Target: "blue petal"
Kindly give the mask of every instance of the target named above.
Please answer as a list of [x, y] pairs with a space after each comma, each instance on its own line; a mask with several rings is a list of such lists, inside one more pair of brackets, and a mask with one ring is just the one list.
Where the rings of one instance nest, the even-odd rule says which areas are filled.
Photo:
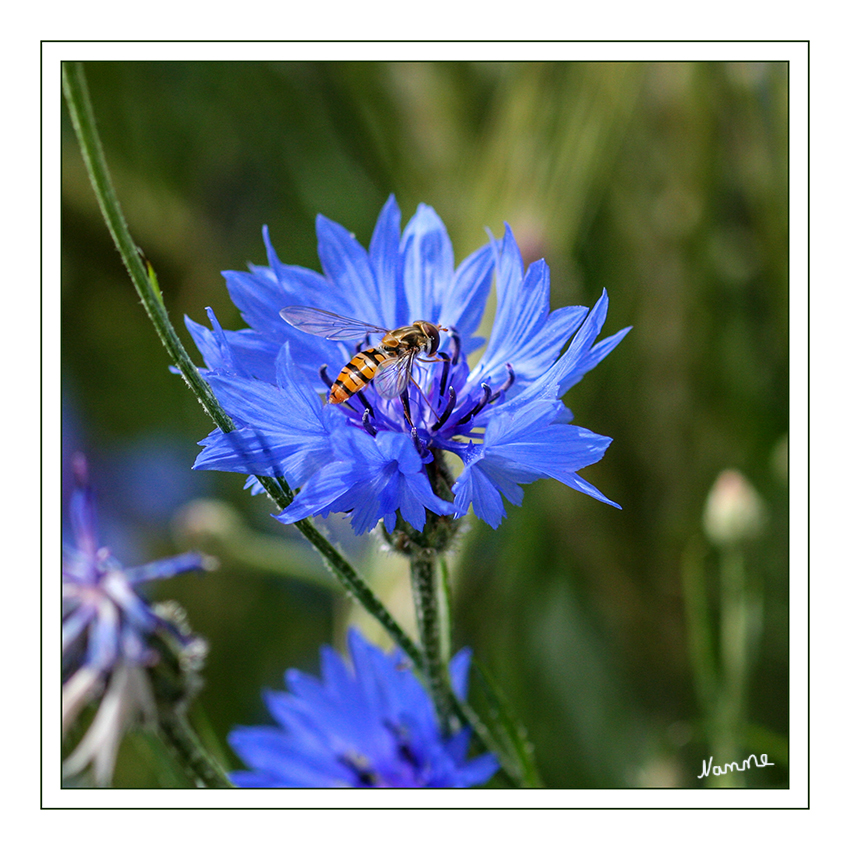
[[134, 584], [155, 580], [169, 578], [184, 572], [198, 570], [205, 570], [209, 564], [201, 553], [191, 552], [154, 561], [142, 566], [123, 569], [124, 573], [130, 583]]
[[[331, 746], [327, 728], [336, 729], [335, 717], [338, 712], [333, 708], [329, 710], [321, 705], [286, 692], [266, 691], [264, 695], [264, 700], [271, 715], [289, 735], [300, 741], [302, 746], [313, 748], [326, 748]], [[329, 716], [333, 720], [329, 728], [327, 721]]]
[[490, 480], [478, 462], [465, 468], [452, 488], [455, 498], [456, 515], [461, 516], [468, 512], [470, 504], [478, 517], [492, 527], [496, 529], [506, 515], [500, 492]]
[[98, 548], [96, 510], [93, 491], [88, 484], [84, 461], [81, 454], [74, 458], [78, 471], [78, 486], [73, 490], [69, 502], [70, 521], [77, 549], [91, 560], [95, 559]]
[[436, 496], [433, 491], [425, 473], [421, 472], [414, 475], [405, 477], [405, 485], [406, 489], [403, 500], [399, 507], [405, 520], [418, 530], [422, 530], [425, 519], [424, 509], [420, 513], [420, 507], [425, 508], [438, 515], [449, 515], [455, 512], [455, 505]]
[[355, 687], [355, 679], [352, 671], [339, 653], [329, 646], [324, 646], [320, 648], [322, 678], [326, 687], [335, 695], [337, 699], [344, 700], [349, 698]]
[[595, 487], [575, 473], [564, 473], [559, 478], [562, 482], [575, 489], [614, 507], [622, 510], [620, 505], [606, 497]]
[[[326, 647], [322, 653], [323, 681], [294, 669], [286, 672], [289, 693], [272, 692], [265, 695], [269, 710], [282, 727], [235, 728], [227, 740], [252, 771], [236, 771], [232, 777], [237, 784], [253, 787], [330, 787], [334, 786], [435, 787], [465, 787], [470, 781], [485, 783], [499, 765], [491, 755], [465, 761], [471, 730], [464, 729], [447, 739], [442, 736], [431, 699], [398, 650], [389, 654], [366, 641], [354, 628], [348, 632], [348, 645], [352, 663], [349, 668], [335, 651]], [[463, 651], [451, 662], [450, 671], [455, 686], [463, 694], [470, 653]]]
[[277, 517], [282, 523], [294, 522], [315, 514], [325, 515], [330, 512], [350, 511], [352, 527], [357, 535], [373, 528], [382, 519], [391, 524], [396, 510], [401, 508], [406, 519], [421, 531], [425, 520], [425, 507], [442, 514], [453, 513], [454, 506], [437, 498], [432, 490], [408, 435], [395, 432], [380, 432], [375, 439], [358, 430], [348, 428], [339, 430], [337, 438], [338, 454], [346, 459], [328, 463], [310, 478], [288, 508]]
[[185, 317], [185, 323], [208, 368], [223, 374], [234, 374], [258, 379], [270, 383], [274, 383], [274, 359], [279, 349], [279, 344], [250, 329], [235, 331], [222, 331], [220, 338], [208, 328]]
[[545, 261], [540, 260], [532, 264], [524, 275], [521, 255], [510, 228], [506, 223], [503, 241], [492, 246], [492, 251], [499, 254], [496, 265], [497, 303], [494, 324], [486, 351], [469, 378], [470, 383], [478, 384], [482, 381], [498, 384], [504, 382], [507, 376], [506, 364], [510, 362], [518, 387], [533, 379], [550, 366], [573, 329], [583, 308], [570, 308], [565, 312], [549, 313], [549, 271]]
[[248, 426], [255, 430], [273, 432], [291, 432], [300, 428], [300, 422], [305, 419], [309, 422], [316, 419], [321, 405], [317, 397], [315, 405], [299, 404], [296, 414], [296, 422], [292, 421], [288, 415], [291, 405], [285, 393], [277, 385], [231, 376], [210, 375], [208, 380], [220, 403], [237, 424]]
[[356, 319], [380, 325], [382, 317], [379, 313], [379, 293], [368, 255], [365, 250], [357, 241], [353, 234], [340, 225], [319, 214], [316, 225], [319, 257], [326, 275], [336, 286], [347, 302], [358, 306]]
[[608, 301], [607, 293], [604, 289], [602, 295], [587, 316], [581, 327], [573, 338], [566, 352], [556, 363], [551, 370], [550, 379], [557, 380], [559, 387], [559, 395], [563, 395], [567, 387], [576, 383], [572, 379], [577, 373], [580, 377], [588, 370], [583, 367], [585, 359], [601, 329], [607, 315]]
[[348, 632], [348, 646], [359, 688], [367, 703], [371, 714], [376, 717], [387, 717], [390, 710], [387, 692], [398, 675], [393, 662], [379, 647], [369, 644], [356, 629], [351, 628]]
[[501, 408], [491, 417], [485, 432], [483, 448], [467, 459], [467, 464], [453, 488], [459, 513], [464, 512], [471, 504], [477, 515], [495, 528], [505, 516], [499, 493], [517, 505], [522, 501], [522, 491], [519, 485], [544, 477], [550, 477], [612, 505], [616, 505], [591, 486], [575, 475], [576, 471], [597, 462], [604, 454], [611, 440], [582, 428], [557, 422], [562, 405], [556, 400], [539, 400], [523, 405], [512, 403]]
[[118, 658], [119, 632], [120, 623], [117, 608], [111, 605], [102, 605], [94, 622], [88, 632], [88, 643], [86, 655], [86, 665], [98, 670], [107, 670], [112, 667]]
[[582, 358], [581, 366], [572, 370], [560, 383], [560, 392], [564, 393], [581, 380], [584, 375], [593, 368], [613, 350], [632, 328], [627, 326], [615, 334], [595, 344], [590, 351]]
[[323, 406], [315, 393], [304, 385], [300, 372], [295, 368], [284, 346], [278, 371], [278, 380], [290, 382], [279, 387], [257, 381], [213, 375], [209, 376], [210, 383], [222, 405], [238, 424], [250, 422], [254, 427], [241, 427], [226, 434], [217, 429], [200, 443], [205, 447], [192, 468], [242, 472], [256, 475], [283, 475], [296, 487], [301, 486], [304, 480], [327, 461], [328, 446], [332, 444], [334, 429], [344, 427], [345, 418], [340, 411]]
[[381, 324], [392, 329], [406, 325], [409, 319], [400, 266], [400, 229], [401, 213], [394, 196], [390, 195], [378, 218], [369, 247], [369, 257], [379, 293]]
[[444, 299], [439, 317], [439, 323], [447, 327], [454, 327], [463, 339], [463, 347], [467, 353], [475, 347], [471, 337], [478, 329], [483, 316], [492, 282], [492, 275], [495, 259], [491, 245], [485, 245], [465, 259], [457, 269], [451, 286]]
[[404, 231], [402, 239], [402, 248], [405, 292], [411, 319], [437, 323], [442, 304], [454, 275], [454, 260], [452, 246], [443, 222], [430, 206], [420, 204]]
[[279, 316], [279, 311], [286, 303], [286, 296], [278, 281], [247, 272], [237, 271], [225, 271], [223, 273], [231, 299], [239, 309], [243, 318], [253, 329], [275, 342], [282, 343], [285, 339], [283, 323]]
[[248, 766], [253, 768], [265, 778], [273, 777], [272, 787], [338, 787], [347, 784], [346, 770], [340, 765], [336, 765], [333, 760], [311, 752], [291, 741], [279, 730], [273, 728], [257, 727], [253, 728], [237, 727], [228, 735], [228, 742], [232, 748]]
[[[292, 502], [276, 519], [284, 523], [293, 523], [315, 514], [326, 515], [337, 501], [344, 498], [358, 481], [356, 465], [352, 462], [336, 461], [326, 465], [310, 477]], [[338, 510], [348, 510], [355, 506], [346, 504], [340, 505]]]
[[472, 659], [472, 649], [466, 646], [456, 653], [449, 663], [449, 674], [452, 688], [456, 694], [461, 700], [465, 700], [467, 696], [468, 684], [468, 677]]
[[198, 444], [204, 447], [194, 462], [192, 470], [211, 470], [242, 473], [257, 476], [286, 477], [282, 458], [290, 458], [295, 440], [281, 436], [274, 438], [263, 432], [258, 432], [251, 429], [238, 429], [231, 432], [214, 431]]
[[457, 775], [457, 787], [469, 787], [483, 785], [499, 770], [500, 766], [497, 757], [489, 752], [476, 758], [459, 768]]

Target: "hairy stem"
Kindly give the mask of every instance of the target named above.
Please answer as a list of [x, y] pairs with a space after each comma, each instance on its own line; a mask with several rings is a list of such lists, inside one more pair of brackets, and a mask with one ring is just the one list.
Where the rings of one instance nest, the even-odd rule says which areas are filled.
[[454, 702], [448, 678], [444, 648], [450, 642], [447, 634], [448, 624], [444, 607], [440, 603], [439, 583], [440, 578], [437, 554], [433, 549], [421, 549], [417, 547], [411, 554], [411, 581], [423, 656], [423, 670], [443, 731], [447, 733], [453, 731], [452, 719]]
[[233, 787], [222, 767], [207, 751], [181, 711], [171, 711], [159, 717], [158, 731], [172, 753], [188, 777], [200, 788], [229, 788]]

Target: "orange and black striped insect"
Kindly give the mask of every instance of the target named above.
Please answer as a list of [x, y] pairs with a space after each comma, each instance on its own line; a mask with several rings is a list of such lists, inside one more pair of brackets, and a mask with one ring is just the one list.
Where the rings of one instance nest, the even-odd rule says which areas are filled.
[[279, 313], [284, 320], [299, 330], [331, 340], [365, 339], [369, 334], [383, 334], [380, 344], [357, 352], [344, 367], [331, 387], [329, 400], [333, 405], [346, 401], [372, 383], [382, 398], [392, 399], [402, 396], [412, 379], [413, 364], [419, 357], [434, 357], [440, 343], [440, 332], [448, 329], [425, 321], [416, 321], [411, 325], [392, 330], [315, 308], [300, 306], [283, 308]]

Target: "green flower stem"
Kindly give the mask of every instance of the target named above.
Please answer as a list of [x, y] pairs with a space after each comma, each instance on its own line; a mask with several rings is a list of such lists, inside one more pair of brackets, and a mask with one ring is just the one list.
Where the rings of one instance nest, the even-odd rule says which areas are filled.
[[449, 626], [444, 606], [440, 604], [440, 574], [437, 562], [437, 553], [432, 549], [421, 549], [417, 547], [410, 553], [411, 581], [421, 645], [423, 649], [424, 659], [423, 671], [436, 708], [441, 727], [447, 733], [454, 731], [452, 721], [454, 703], [447, 670], [444, 647], [449, 645], [448, 630]]
[[[65, 96], [87, 169], [105, 221], [136, 289], [165, 347], [192, 390], [216, 425], [225, 433], [234, 430], [234, 424], [222, 407], [185, 350], [168, 317], [152, 270], [143, 267], [139, 250], [132, 239], [111, 182], [97, 130], [82, 66], [78, 63], [63, 63], [63, 83]], [[384, 627], [417, 667], [422, 667], [422, 654], [362, 579], [357, 572], [308, 519], [295, 523], [298, 529], [320, 553], [328, 567], [344, 586]], [[259, 477], [260, 481], [281, 512], [292, 502], [292, 489], [281, 478]]]
[[173, 711], [161, 714], [158, 721], [158, 731], [187, 776], [200, 788], [232, 788], [233, 786], [220, 764], [208, 753], [191, 727], [182, 711]]

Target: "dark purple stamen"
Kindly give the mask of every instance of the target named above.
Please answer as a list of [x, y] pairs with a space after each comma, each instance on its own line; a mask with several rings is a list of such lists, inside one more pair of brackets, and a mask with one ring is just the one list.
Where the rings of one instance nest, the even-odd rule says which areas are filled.
[[440, 397], [444, 397], [447, 382], [450, 370], [451, 358], [446, 352], [438, 352], [437, 357], [443, 360], [443, 364], [440, 382], [440, 389], [439, 393]]
[[368, 409], [364, 411], [362, 418], [362, 424], [365, 430], [372, 436], [376, 436], [377, 431], [370, 421], [370, 412]]
[[442, 427], [448, 419], [454, 409], [456, 401], [456, 394], [454, 388], [450, 386], [448, 390], [449, 396], [446, 406], [435, 425], [431, 429], [434, 433]]
[[417, 429], [415, 426], [411, 426], [411, 436], [413, 440], [414, 446], [418, 454], [423, 458], [428, 453], [425, 445], [421, 439], [419, 438]]
[[459, 358], [461, 347], [461, 338], [457, 331], [453, 328], [449, 328], [447, 332], [450, 338], [451, 358], [452, 365], [456, 365]]
[[349, 405], [353, 400], [357, 400], [363, 406], [365, 413], [374, 418], [374, 410], [362, 392], [352, 395], [348, 400]]
[[483, 408], [490, 400], [492, 393], [490, 387], [486, 384], [482, 383], [481, 386], [484, 392], [483, 396], [475, 406], [457, 422], [458, 425], [463, 424], [469, 421], [480, 412]]
[[332, 387], [334, 382], [329, 377], [327, 369], [328, 369], [327, 364], [321, 366], [319, 372], [321, 378], [328, 388]]
[[490, 400], [490, 404], [494, 402], [511, 387], [515, 379], [515, 375], [514, 371], [509, 363], [506, 363], [505, 366], [508, 372], [508, 378], [499, 390], [494, 394]]
[[415, 753], [409, 743], [409, 734], [405, 728], [389, 721], [384, 721], [385, 728], [392, 734], [396, 741], [397, 751], [400, 757], [414, 767], [419, 767], [421, 763], [421, 759]]

